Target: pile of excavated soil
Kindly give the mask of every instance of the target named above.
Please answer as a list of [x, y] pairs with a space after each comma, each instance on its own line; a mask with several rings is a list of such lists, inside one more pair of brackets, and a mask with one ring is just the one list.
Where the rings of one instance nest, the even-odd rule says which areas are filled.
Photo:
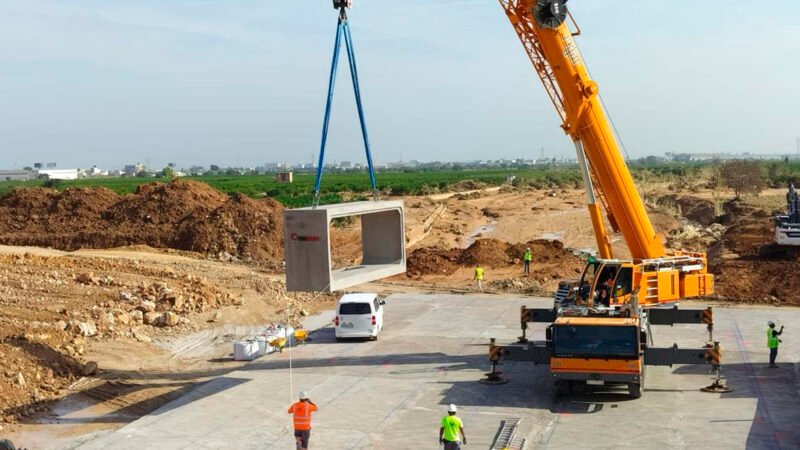
[[730, 201], [724, 207], [726, 212], [718, 220], [728, 227], [720, 240], [709, 248], [709, 259], [713, 260], [721, 258], [729, 259], [739, 257], [758, 257], [760, 246], [774, 241], [774, 223], [768, 211], [743, 204], [737, 201]]
[[675, 194], [670, 194], [658, 198], [657, 203], [660, 206], [664, 206], [670, 208], [676, 208], [679, 216], [701, 225], [708, 226], [715, 222], [717, 218], [715, 204], [711, 200], [690, 196], [679, 196]]
[[774, 242], [774, 224], [768, 211], [743, 204], [733, 200], [725, 205], [725, 213], [719, 220], [729, 226], [719, 241], [708, 249], [709, 269], [715, 276], [715, 295], [723, 299], [745, 302], [800, 305], [800, 278], [793, 276], [800, 268], [800, 260], [776, 260], [760, 257], [759, 250], [763, 245]]
[[442, 249], [435, 247], [423, 247], [415, 250], [408, 256], [407, 263], [407, 273], [419, 276], [425, 274], [452, 274], [459, 266], [458, 260], [459, 256], [459, 249]]
[[169, 183], [151, 183], [139, 186], [135, 193], [121, 197], [106, 188], [71, 188], [61, 192], [43, 188], [18, 189], [0, 198], [0, 243], [11, 245], [27, 245], [53, 248], [70, 251], [82, 248], [109, 248], [133, 245], [146, 245], [158, 248], [170, 248], [228, 257], [277, 263], [283, 259], [283, 206], [271, 199], [253, 200], [240, 195], [228, 196], [203, 183], [177, 179]]
[[777, 305], [800, 305], [800, 278], [791, 275], [800, 271], [800, 261], [770, 261], [747, 259], [738, 259], [734, 260], [723, 260], [710, 266], [715, 276], [715, 295], [723, 299], [738, 301], [758, 303], [771, 303]]
[[451, 273], [460, 267], [474, 266], [478, 263], [485, 267], [498, 268], [521, 264], [526, 246], [530, 247], [533, 255], [533, 261], [534, 269], [538, 265], [554, 266], [556, 271], [566, 276], [572, 277], [583, 268], [584, 262], [564, 247], [562, 242], [553, 240], [536, 240], [525, 243], [512, 244], [493, 239], [478, 239], [466, 249], [442, 249], [434, 247], [423, 247], [412, 252], [407, 261], [407, 271], [409, 275], [414, 276]]

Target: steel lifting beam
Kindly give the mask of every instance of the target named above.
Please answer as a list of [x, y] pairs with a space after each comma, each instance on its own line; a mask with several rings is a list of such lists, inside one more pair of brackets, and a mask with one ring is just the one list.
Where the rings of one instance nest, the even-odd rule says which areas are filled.
[[715, 342], [699, 349], [680, 349], [676, 343], [672, 347], [666, 348], [646, 348], [644, 351], [644, 364], [654, 366], [671, 366], [675, 364], [709, 364], [716, 368], [721, 365], [722, 353], [722, 349], [718, 342]]
[[535, 364], [549, 364], [552, 352], [552, 350], [545, 341], [537, 341], [533, 342], [511, 344], [500, 346], [502, 360], [511, 361], [517, 361], [532, 362]]
[[647, 310], [648, 320], [651, 325], [661, 325], [688, 324], [704, 324], [713, 325], [713, 309], [709, 307], [705, 309], [680, 309], [676, 306], [672, 308], [652, 308]]

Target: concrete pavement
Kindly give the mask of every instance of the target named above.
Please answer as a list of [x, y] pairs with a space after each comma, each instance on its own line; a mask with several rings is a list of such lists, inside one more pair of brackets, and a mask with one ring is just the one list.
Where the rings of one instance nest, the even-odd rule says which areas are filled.
[[[218, 377], [148, 415], [116, 431], [82, 443], [81, 449], [294, 448], [290, 416], [285, 411], [303, 389], [321, 409], [314, 415], [311, 449], [436, 449], [438, 425], [449, 403], [457, 403], [469, 438], [469, 448], [488, 448], [504, 417], [523, 417], [521, 432], [532, 448], [800, 448], [798, 377], [797, 361], [800, 357], [800, 330], [795, 338], [792, 325], [800, 322], [800, 310], [792, 308], [715, 308], [716, 336], [724, 346], [725, 375], [735, 391], [729, 394], [707, 394], [697, 389], [712, 382], [707, 366], [648, 367], [644, 396], [631, 401], [622, 390], [592, 392], [562, 399], [554, 399], [546, 367], [509, 362], [504, 369], [511, 382], [499, 387], [477, 383], [486, 369], [486, 345], [491, 336], [507, 343], [519, 335], [519, 305], [547, 307], [553, 300], [483, 296], [396, 294], [387, 299], [385, 329], [378, 342], [335, 342], [330, 327], [312, 334], [313, 342], [279, 355], [264, 356], [240, 370]], [[656, 346], [667, 346], [675, 342], [684, 347], [702, 346], [707, 336], [703, 326], [682, 325], [673, 327], [653, 327]], [[788, 325], [779, 357], [780, 369], [767, 369], [766, 322], [769, 318]], [[536, 324], [529, 335], [541, 338], [543, 326]]]

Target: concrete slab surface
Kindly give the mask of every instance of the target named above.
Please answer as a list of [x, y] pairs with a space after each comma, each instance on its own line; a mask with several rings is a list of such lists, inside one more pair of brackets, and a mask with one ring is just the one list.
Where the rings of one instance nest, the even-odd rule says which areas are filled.
[[[725, 374], [734, 392], [727, 394], [705, 394], [698, 390], [712, 381], [707, 366], [649, 367], [642, 399], [631, 400], [620, 390], [603, 390], [557, 399], [553, 396], [547, 367], [509, 362], [504, 369], [511, 382], [500, 386], [487, 386], [477, 382], [486, 369], [486, 343], [491, 336], [504, 343], [518, 336], [519, 305], [547, 307], [552, 300], [487, 296], [395, 294], [387, 298], [385, 330], [378, 341], [335, 342], [331, 328], [324, 328], [312, 334], [313, 342], [281, 354], [264, 357], [235, 372], [225, 374], [119, 430], [84, 442], [80, 449], [127, 449], [294, 448], [290, 416], [285, 411], [303, 389], [321, 409], [314, 414], [311, 449], [436, 449], [439, 422], [450, 402], [459, 406], [469, 440], [468, 448], [488, 449], [502, 419], [522, 416], [521, 435], [528, 438], [529, 448], [764, 448], [787, 449], [800, 447], [800, 402], [797, 361], [800, 356], [800, 337], [795, 337], [792, 325], [800, 323], [799, 308], [715, 308], [716, 336], [724, 344]], [[656, 345], [700, 346], [707, 337], [703, 326], [682, 325], [653, 328]], [[766, 322], [769, 318], [788, 325], [779, 355], [780, 369], [767, 369]], [[536, 324], [531, 335], [536, 338], [543, 334], [543, 326]]]

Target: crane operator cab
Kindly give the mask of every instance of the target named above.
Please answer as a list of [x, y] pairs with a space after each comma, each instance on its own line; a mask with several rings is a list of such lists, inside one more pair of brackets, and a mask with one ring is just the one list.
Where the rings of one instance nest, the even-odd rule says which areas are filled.
[[576, 304], [591, 307], [614, 307], [624, 304], [629, 301], [633, 288], [633, 265], [616, 260], [590, 260], [583, 273], [576, 292]]

